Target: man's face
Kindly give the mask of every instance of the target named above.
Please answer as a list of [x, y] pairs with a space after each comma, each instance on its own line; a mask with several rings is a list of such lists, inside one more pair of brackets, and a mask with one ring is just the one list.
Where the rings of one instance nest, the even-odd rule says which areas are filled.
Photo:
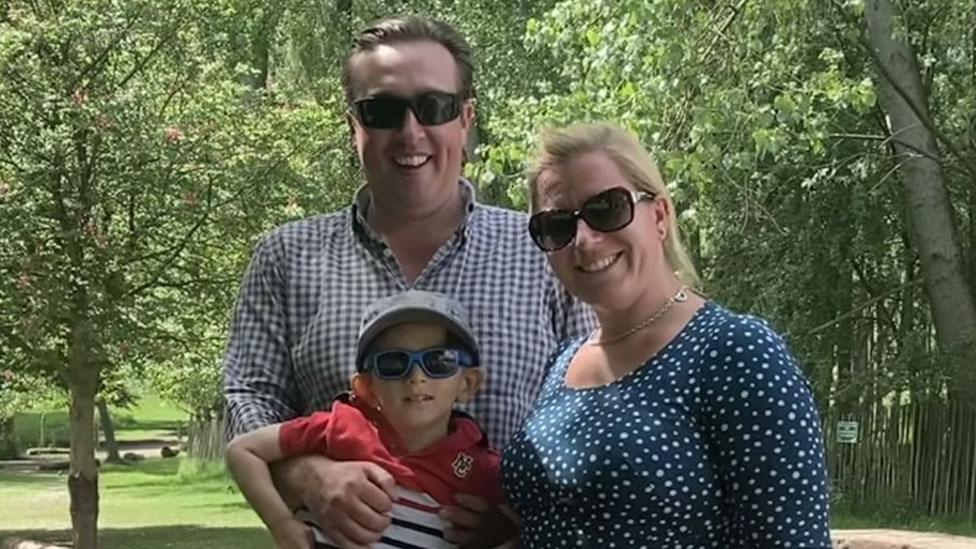
[[[350, 120], [358, 152], [373, 199], [386, 204], [431, 211], [441, 207], [456, 195], [463, 149], [474, 114], [473, 104], [466, 100], [458, 117], [439, 125], [423, 126], [409, 108], [405, 114], [402, 126], [390, 129], [368, 128], [353, 116]], [[354, 99], [379, 96], [410, 98], [426, 92], [458, 93], [458, 76], [456, 62], [446, 48], [433, 41], [412, 41], [382, 45], [371, 51], [358, 54], [351, 59], [351, 81]]]

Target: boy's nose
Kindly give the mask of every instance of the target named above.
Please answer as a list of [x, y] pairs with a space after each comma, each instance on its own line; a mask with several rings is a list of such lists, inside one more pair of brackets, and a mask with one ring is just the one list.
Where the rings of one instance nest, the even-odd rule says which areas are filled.
[[408, 374], [408, 379], [410, 383], [416, 383], [425, 382], [427, 378], [423, 371], [420, 361], [414, 361], [410, 366], [410, 370]]

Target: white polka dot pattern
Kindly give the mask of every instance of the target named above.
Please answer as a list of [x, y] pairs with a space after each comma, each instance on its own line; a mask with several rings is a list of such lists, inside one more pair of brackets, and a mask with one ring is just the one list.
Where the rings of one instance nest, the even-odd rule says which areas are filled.
[[556, 357], [533, 412], [503, 454], [503, 484], [523, 522], [522, 543], [525, 548], [581, 547], [618, 548], [830, 548], [827, 525], [827, 489], [820, 424], [809, 386], [780, 337], [758, 318], [734, 314], [708, 302], [666, 347], [635, 372], [605, 387], [577, 390], [566, 387], [563, 381], [568, 362], [584, 340], [570, 341]]

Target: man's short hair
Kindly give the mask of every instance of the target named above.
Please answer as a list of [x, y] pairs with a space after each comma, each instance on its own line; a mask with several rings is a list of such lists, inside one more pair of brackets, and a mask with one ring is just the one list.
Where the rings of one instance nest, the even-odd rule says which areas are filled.
[[474, 96], [473, 81], [474, 70], [470, 46], [460, 33], [449, 24], [435, 19], [418, 16], [403, 17], [383, 19], [372, 24], [355, 36], [351, 47], [343, 62], [341, 77], [341, 81], [347, 103], [351, 104], [356, 99], [351, 66], [352, 59], [358, 54], [375, 50], [378, 46], [406, 42], [429, 41], [442, 45], [452, 55], [457, 66], [458, 80], [458, 93], [464, 101]]

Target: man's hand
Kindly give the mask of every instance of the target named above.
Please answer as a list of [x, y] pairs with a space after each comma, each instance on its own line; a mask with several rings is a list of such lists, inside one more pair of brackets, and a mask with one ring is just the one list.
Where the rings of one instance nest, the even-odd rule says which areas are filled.
[[459, 494], [454, 498], [459, 502], [457, 506], [444, 508], [440, 513], [441, 517], [452, 523], [453, 527], [445, 531], [445, 539], [468, 549], [478, 548], [515, 547], [518, 533], [516, 525], [502, 512], [501, 508], [492, 506], [485, 500], [476, 496], [465, 494]]
[[395, 480], [385, 469], [373, 463], [357, 461], [333, 461], [323, 456], [302, 456], [280, 462], [274, 466], [276, 485], [290, 505], [300, 502], [305, 505], [325, 534], [336, 544], [346, 549], [368, 549], [369, 545], [379, 540], [390, 523], [389, 513], [392, 508]]

